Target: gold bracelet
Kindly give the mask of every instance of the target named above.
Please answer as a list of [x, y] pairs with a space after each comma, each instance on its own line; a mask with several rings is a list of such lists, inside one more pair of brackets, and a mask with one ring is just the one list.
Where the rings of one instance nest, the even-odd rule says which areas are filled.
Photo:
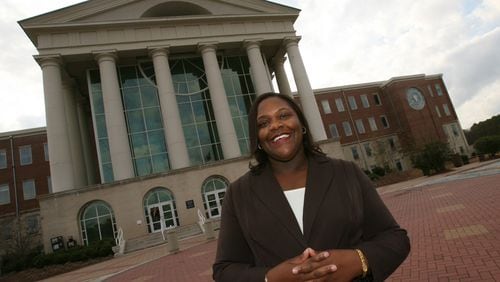
[[357, 249], [355, 249], [361, 261], [362, 267], [362, 278], [365, 278], [367, 274], [368, 270], [368, 265], [366, 257], [364, 255], [361, 250]]

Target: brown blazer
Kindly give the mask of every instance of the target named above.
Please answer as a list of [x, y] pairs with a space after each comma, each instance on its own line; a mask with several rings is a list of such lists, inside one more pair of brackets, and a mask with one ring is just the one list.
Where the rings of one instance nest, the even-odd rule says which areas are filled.
[[374, 188], [368, 177], [353, 163], [321, 156], [309, 157], [308, 172], [304, 204], [303, 221], [304, 234], [301, 232], [295, 217], [269, 165], [265, 166], [259, 174], [248, 172], [231, 184], [224, 199], [216, 260], [213, 267], [215, 281], [264, 281], [265, 273], [274, 266], [301, 253], [307, 246], [317, 250], [361, 248], [368, 260], [372, 277], [376, 281], [384, 280], [403, 262], [411, 249], [406, 231], [400, 228]]

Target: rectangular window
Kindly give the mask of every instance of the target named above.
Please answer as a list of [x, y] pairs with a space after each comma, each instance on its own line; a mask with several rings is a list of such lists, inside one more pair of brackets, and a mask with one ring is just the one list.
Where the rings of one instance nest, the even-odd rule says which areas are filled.
[[381, 117], [380, 115], [381, 122], [384, 128], [388, 128], [390, 127], [387, 119], [386, 116], [382, 115]]
[[8, 168], [7, 167], [7, 160], [6, 151], [5, 149], [1, 149], [0, 152], [0, 169]]
[[346, 136], [351, 136], [352, 134], [352, 130], [349, 122], [345, 121], [341, 124], [343, 125], [344, 132]]
[[44, 153], [45, 161], [49, 161], [49, 155], [48, 144], [46, 143], [44, 143]]
[[355, 121], [357, 130], [359, 134], [364, 134], [365, 132], [364, 124], [363, 123], [361, 119], [358, 119]]
[[370, 106], [369, 101], [366, 94], [364, 94], [360, 96], [362, 104], [364, 108], [369, 108]]
[[330, 106], [329, 101], [327, 100], [322, 100], [321, 103], [323, 110], [324, 113], [327, 114], [331, 113], [332, 112]]
[[32, 155], [31, 146], [29, 145], [25, 146], [23, 146], [19, 147], [20, 163], [20, 165], [27, 165], [32, 164]]
[[369, 117], [368, 119], [370, 127], [371, 130], [373, 131], [377, 131], [378, 129], [376, 122], [374, 117]]
[[338, 112], [342, 112], [346, 110], [345, 109], [341, 98], [336, 98], [335, 101]]
[[10, 202], [10, 196], [9, 185], [7, 184], [0, 184], [0, 205], [9, 204]]
[[393, 138], [389, 138], [388, 140], [389, 146], [391, 149], [391, 150], [395, 150], [396, 148], [395, 143]]
[[372, 150], [370, 144], [371, 143], [365, 143], [364, 146], [365, 151], [367, 156], [369, 157], [372, 156]]
[[458, 127], [456, 124], [452, 124], [451, 126], [452, 132], [455, 137], [458, 137], [459, 136], [459, 132]]
[[427, 88], [429, 92], [430, 97], [434, 97], [431, 85], [427, 85]]
[[351, 147], [352, 154], [354, 159], [357, 160], [359, 159], [359, 155], [358, 151], [356, 147]]
[[354, 96], [348, 96], [348, 99], [349, 105], [351, 109], [352, 110], [356, 110], [357, 108], [357, 104]]
[[339, 133], [337, 127], [335, 123], [329, 125], [330, 132], [332, 137], [335, 138], [339, 137]]
[[52, 193], [53, 192], [52, 187], [51, 176], [47, 176], [48, 190], [49, 193]]
[[375, 103], [375, 105], [381, 105], [381, 101], [378, 93], [374, 93], [373, 96]]
[[23, 180], [23, 194], [24, 200], [28, 200], [33, 199], [36, 197], [36, 193], [35, 182], [33, 179], [28, 179], [30, 180]]
[[449, 108], [447, 104], [443, 104], [443, 109], [446, 116], [450, 116], [451, 114]]
[[435, 84], [435, 88], [437, 93], [437, 96], [442, 96], [443, 94], [442, 90], [439, 84]]
[[435, 109], [437, 114], [439, 118], [441, 118], [441, 114], [438, 106], [436, 104]]

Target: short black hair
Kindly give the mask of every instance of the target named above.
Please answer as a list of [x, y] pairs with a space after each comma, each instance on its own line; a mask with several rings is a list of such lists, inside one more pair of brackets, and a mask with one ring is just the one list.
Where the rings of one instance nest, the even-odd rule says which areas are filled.
[[250, 144], [250, 148], [251, 156], [255, 159], [256, 163], [251, 160], [249, 166], [251, 171], [258, 172], [263, 166], [269, 162], [268, 156], [266, 152], [259, 148], [258, 132], [257, 121], [258, 107], [260, 103], [269, 98], [276, 97], [281, 99], [289, 105], [297, 115], [301, 124], [305, 128], [305, 132], [303, 135], [303, 141], [304, 151], [306, 155], [325, 155], [317, 144], [313, 141], [308, 123], [299, 105], [290, 97], [286, 95], [270, 92], [258, 96], [251, 106], [248, 117], [248, 121]]

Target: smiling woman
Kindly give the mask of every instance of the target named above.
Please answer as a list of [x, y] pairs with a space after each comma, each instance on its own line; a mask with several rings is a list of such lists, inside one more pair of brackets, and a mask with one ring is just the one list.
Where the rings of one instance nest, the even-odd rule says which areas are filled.
[[403, 261], [409, 253], [409, 240], [405, 230], [400, 228], [382, 201], [368, 178], [354, 163], [328, 158], [312, 140], [306, 120], [298, 105], [288, 96], [272, 93], [259, 95], [253, 104], [248, 117], [249, 123], [250, 149], [255, 160], [250, 163], [250, 171], [231, 184], [224, 199], [216, 260], [213, 267], [214, 279], [220, 281], [304, 281], [319, 279], [345, 281], [358, 280], [381, 281], [387, 278]]

